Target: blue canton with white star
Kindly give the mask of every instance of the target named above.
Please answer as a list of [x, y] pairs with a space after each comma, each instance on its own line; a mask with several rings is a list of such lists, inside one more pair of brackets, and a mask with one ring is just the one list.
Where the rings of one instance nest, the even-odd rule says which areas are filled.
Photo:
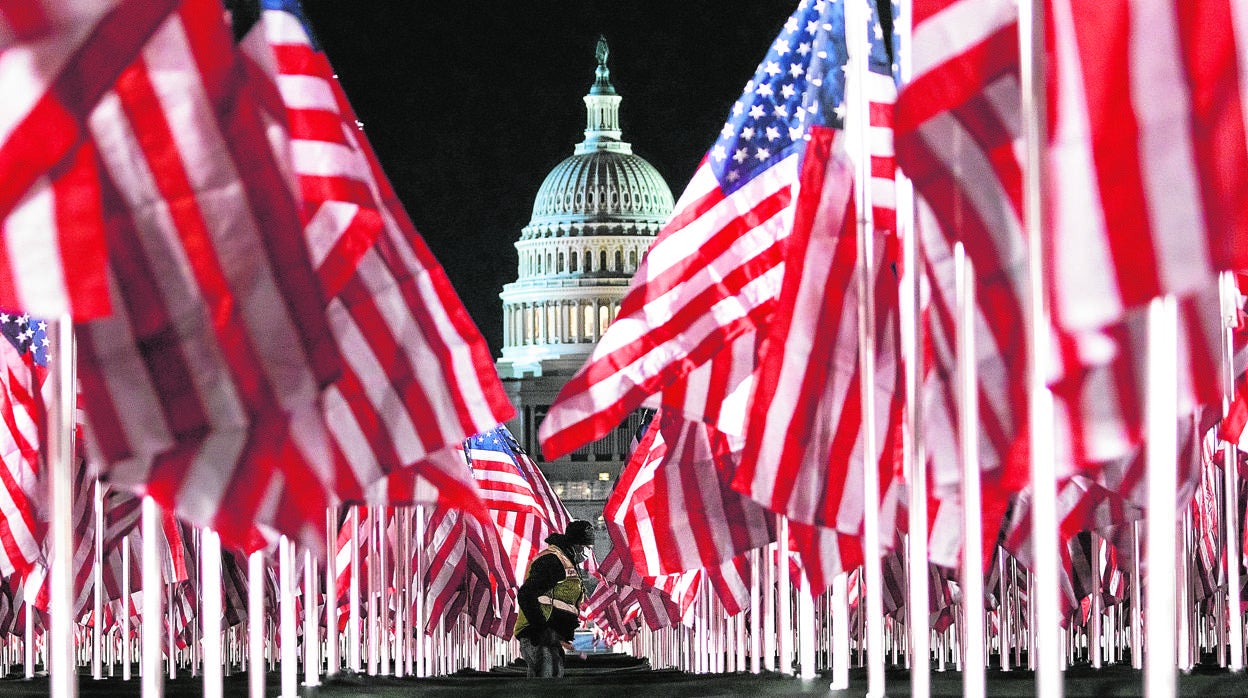
[[46, 368], [50, 357], [49, 347], [50, 341], [47, 336], [47, 322], [22, 313], [12, 313], [0, 310], [0, 332], [17, 350], [19, 354], [24, 356], [28, 354], [35, 364]]
[[505, 454], [510, 462], [516, 466], [517, 471], [523, 473], [519, 468], [517, 452], [522, 450], [518, 443], [511, 434], [502, 427], [498, 427], [487, 432], [481, 433], [467, 439], [465, 443], [465, 449], [471, 463], [471, 451], [476, 450], [485, 450], [499, 452]]
[[[803, 148], [809, 130], [816, 125], [842, 129], [845, 110], [846, 65], [848, 57], [845, 40], [844, 4], [842, 0], [802, 0], [787, 22], [733, 108], [729, 118], [708, 155], [711, 168], [725, 193], [731, 193], [792, 153]], [[890, 76], [892, 67], [873, 1], [869, 1], [871, 12], [868, 34], [871, 44], [869, 67], [874, 72]]]

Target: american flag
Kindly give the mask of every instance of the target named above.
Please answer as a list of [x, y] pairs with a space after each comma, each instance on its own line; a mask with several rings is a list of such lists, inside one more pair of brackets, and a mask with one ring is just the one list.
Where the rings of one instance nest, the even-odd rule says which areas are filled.
[[665, 407], [656, 415], [620, 477], [603, 514], [621, 525], [635, 564], [643, 575], [654, 576], [704, 568], [716, 569], [749, 550], [766, 545], [775, 539], [774, 515], [727, 485], [736, 462], [725, 437], [704, 423], [687, 421], [678, 413]]
[[1048, 153], [1054, 197], [1052, 243], [1046, 250], [1053, 289], [1053, 314], [1058, 324], [1070, 329], [1090, 329], [1109, 324], [1158, 295], [1194, 293], [1213, 285], [1217, 270], [1248, 268], [1248, 60], [1248, 23], [1240, 0], [1215, 0], [1194, 4], [1173, 0], [1119, 0], [1091, 3], [1057, 0], [1049, 10], [1053, 36], [1053, 79], [1046, 82], [1053, 120]]
[[424, 544], [428, 561], [423, 580], [423, 591], [428, 601], [428, 619], [425, 632], [432, 633], [441, 618], [452, 619], [462, 613], [467, 615], [473, 627], [482, 635], [492, 634], [505, 639], [510, 638], [516, 617], [515, 594], [517, 582], [495, 523], [491, 519], [475, 517], [471, 512], [439, 506], [430, 513]]
[[[436, 452], [509, 418], [514, 411], [504, 394], [486, 346], [442, 270], [407, 217], [368, 142], [325, 54], [318, 47], [297, 0], [262, 0], [257, 24], [246, 33], [242, 47], [272, 80], [281, 99], [291, 139], [291, 156], [308, 222], [304, 232], [319, 278], [330, 297], [327, 314], [334, 339], [344, 359], [343, 374], [322, 398], [321, 404], [333, 443], [333, 477], [341, 497], [351, 497], [389, 471], [430, 459]], [[246, 30], [240, 19], [235, 32]]]
[[[803, 156], [794, 184], [796, 193], [791, 235], [787, 240], [784, 274], [775, 314], [766, 327], [760, 346], [756, 383], [749, 407], [743, 454], [732, 485], [769, 508], [799, 522], [858, 534], [865, 506], [880, 506], [861, 497], [864, 468], [879, 468], [881, 495], [890, 488], [902, 418], [902, 375], [898, 311], [897, 240], [889, 226], [893, 225], [892, 105], [897, 93], [879, 19], [872, 14], [867, 32], [870, 42], [861, 88], [869, 123], [846, 121], [847, 105], [847, 18], [842, 5], [830, 3], [814, 21], [796, 26], [791, 22], [772, 52], [793, 41], [809, 41], [814, 59], [805, 67], [805, 82], [786, 77], [783, 84], [796, 83], [807, 118], [790, 126], [801, 127]], [[869, 189], [872, 219], [880, 218], [872, 233], [875, 259], [859, 259], [855, 188]], [[864, 290], [856, 281], [865, 264], [873, 270], [874, 286], [865, 290], [874, 302], [874, 347], [860, 347], [858, 306]], [[874, 354], [875, 376], [862, 376], [858, 359], [863, 350]], [[862, 400], [864, 382], [874, 393], [874, 422], [869, 424]], [[856, 182], [854, 160], [867, 157], [870, 181]], [[757, 90], [749, 90], [737, 104], [758, 104]], [[867, 429], [874, 431], [876, 452], [865, 453]], [[762, 82], [770, 73], [766, 59], [754, 82]], [[863, 140], [865, 153], [853, 153], [853, 143]], [[739, 134], [750, 128], [735, 121]]]
[[562, 533], [572, 518], [535, 463], [523, 450], [505, 426], [500, 425], [489, 431], [472, 437], [465, 442], [465, 454], [486, 506], [497, 527], [516, 579], [523, 579], [532, 558], [543, 549], [546, 537], [552, 533]]
[[0, 13], [0, 84], [7, 99], [0, 111], [0, 214], [0, 306], [25, 309], [52, 318], [68, 312], [80, 321], [109, 313], [104, 226], [96, 149], [88, 133], [90, 115], [121, 73], [133, 61], [155, 31], [182, 4], [174, 0], [145, 1], [135, 0], [37, 0], [23, 3], [6, 3]]
[[47, 324], [25, 314], [0, 312], [0, 331], [7, 341], [0, 342], [0, 458], [4, 459], [0, 472], [0, 576], [25, 573], [42, 559], [41, 547], [44, 527], [40, 514], [39, 466], [40, 422], [45, 398], [43, 394], [48, 356]]
[[108, 292], [113, 314], [78, 326], [79, 373], [93, 456], [111, 481], [147, 493], [188, 521], [217, 528], [227, 543], [248, 540], [257, 523], [310, 542], [319, 541], [332, 478], [318, 463], [323, 449], [304, 441], [318, 418], [317, 400], [342, 363], [330, 333], [313, 266], [302, 239], [302, 223], [294, 186], [272, 149], [257, 82], [233, 44], [217, 0], [186, 0], [146, 38], [138, 58], [125, 67], [86, 120], [102, 165], [99, 175], [109, 256]]

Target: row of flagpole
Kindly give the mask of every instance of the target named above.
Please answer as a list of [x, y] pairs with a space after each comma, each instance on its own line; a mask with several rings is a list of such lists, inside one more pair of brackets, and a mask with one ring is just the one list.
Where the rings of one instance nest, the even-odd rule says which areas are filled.
[[[223, 671], [250, 666], [252, 695], [263, 695], [265, 674], [280, 666], [282, 695], [294, 695], [343, 669], [371, 675], [429, 676], [463, 669], [487, 670], [516, 656], [515, 646], [492, 637], [479, 637], [461, 617], [443, 621], [432, 635], [421, 633], [424, 621], [420, 594], [405, 598], [421, 575], [419, 547], [391, 551], [376, 543], [386, 538], [371, 534], [371, 548], [353, 545], [352, 608], [361, 609], [359, 601], [367, 597], [367, 612], [356, 611], [348, 632], [332, 632], [332, 638], [320, 630], [318, 590], [325, 588], [330, 608], [337, 606], [331, 581], [338, 573], [331, 561], [322, 569], [307, 551], [300, 551], [304, 560], [303, 642], [296, 639], [299, 621], [295, 613], [297, 555], [289, 542], [282, 542], [276, 563], [279, 577], [278, 619], [275, 623], [264, 614], [262, 552], [251, 555], [250, 657], [241, 652], [242, 627], [226, 631], [221, 626], [220, 545], [211, 531], [201, 531], [199, 589], [202, 604], [193, 621], [202, 629], [200, 646], [179, 651], [165, 623], [172, 621], [164, 591], [142, 595], [140, 662], [144, 695], [160, 695], [165, 677], [174, 677], [180, 662], [203, 677], [205, 695], [221, 695]], [[865, 574], [837, 575], [829, 591], [812, 595], [804, 576], [792, 581], [789, 571], [790, 551], [779, 541], [755, 553], [749, 577], [751, 612], [730, 616], [704, 580], [689, 624], [655, 631], [637, 632], [630, 649], [648, 658], [654, 667], [673, 667], [697, 673], [776, 671], [811, 679], [819, 672], [829, 672], [837, 689], [848, 687], [848, 669], [874, 661]], [[1168, 557], [1180, 572], [1164, 594], [1140, 599], [1140, 559], [1137, 552], [1130, 575], [1133, 596], [1108, 605], [1101, 604], [1101, 564], [1108, 549], [1094, 536], [1090, 554], [1095, 583], [1086, 622], [1072, 619], [1065, 630], [1055, 626], [1054, 641], [1059, 650], [1052, 659], [1059, 672], [1080, 656], [1095, 667], [1127, 660], [1140, 667], [1141, 655], [1150, 681], [1172, 682], [1149, 690], [1164, 692], [1173, 683], [1176, 669], [1190, 670], [1201, 653], [1214, 652], [1229, 670], [1242, 660], [1243, 626], [1236, 590], [1204, 609], [1174, 599], [1190, 599], [1196, 580], [1186, 572], [1196, 546], [1188, 513], [1181, 526], [1188, 534], [1177, 540]], [[985, 670], [995, 654], [998, 669], [1009, 671], [1021, 661], [1038, 670], [1046, 658], [1032, 650], [1038, 631], [1035, 574], [1019, 582], [1019, 565], [998, 549], [997, 609], [972, 611], [977, 576], [964, 569], [960, 602], [952, 611], [952, 624], [931, 631], [922, 607], [881, 619], [878, 658], [924, 676], [934, 661], [938, 670], [961, 670], [967, 695], [982, 694]], [[127, 653], [134, 640], [78, 634], [78, 646], [57, 644], [50, 627], [42, 642], [46, 666], [55, 674], [61, 666], [91, 665], [94, 676], [101, 676], [104, 661], [112, 677], [118, 658], [128, 672]], [[160, 515], [150, 498], [143, 501], [143, 589], [162, 590], [156, 542]], [[404, 567], [400, 561], [399, 578], [405, 581], [384, 593], [377, 577], [360, 576], [361, 556], [371, 556], [370, 575], [379, 575], [382, 555], [394, 554], [399, 561], [416, 557], [416, 567]], [[414, 508], [396, 508], [398, 541], [420, 541], [423, 513]], [[1141, 647], [1142, 617], [1158, 618], [1147, 626], [1155, 646]], [[935, 652], [913, 653], [919, 637]], [[20, 653], [30, 655], [36, 644], [31, 634]], [[338, 659], [344, 638], [350, 648], [346, 663]], [[6, 661], [19, 650], [12, 641], [5, 644]], [[1151, 611], [1146, 605], [1170, 598], [1170, 603]], [[72, 679], [54, 691], [73, 691]], [[393, 607], [410, 610], [379, 617]], [[227, 652], [221, 637], [231, 638]]]

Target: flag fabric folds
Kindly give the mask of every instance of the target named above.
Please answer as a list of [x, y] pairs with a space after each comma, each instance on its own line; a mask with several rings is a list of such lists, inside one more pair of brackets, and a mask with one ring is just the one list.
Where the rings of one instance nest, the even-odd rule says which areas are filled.
[[[832, 527], [853, 537], [859, 534], [864, 503], [860, 495], [862, 467], [880, 468], [883, 491], [889, 491], [900, 445], [902, 368], [898, 354], [897, 281], [891, 118], [896, 91], [878, 17], [871, 16], [869, 51], [857, 57], [871, 68], [861, 87], [869, 102], [869, 123], [850, 124], [869, 145], [861, 154], [849, 152], [845, 130], [848, 50], [842, 4], [801, 2], [769, 50], [638, 271], [619, 313], [580, 372], [565, 386], [539, 429], [546, 456], [557, 457], [602, 434], [640, 404], [661, 405], [688, 420], [703, 420], [727, 438], [723, 452], [735, 455], [723, 481], [769, 509], [811, 526]], [[860, 377], [856, 275], [861, 264], [872, 264], [877, 277], [874, 347], [879, 375]], [[858, 260], [854, 187], [871, 190], [872, 215], [879, 219], [876, 259]], [[877, 422], [864, 426], [859, 401], [863, 380], [875, 388]], [[750, 545], [706, 556], [697, 567], [724, 564]], [[856, 182], [854, 170], [858, 158], [869, 158], [869, 181]], [[862, 452], [864, 429], [876, 430], [877, 453]], [[685, 547], [712, 544], [682, 530]], [[649, 570], [692, 568], [687, 561]], [[823, 551], [835, 556], [841, 547], [834, 544]], [[839, 560], [826, 560], [829, 569], [839, 569]], [[652, 507], [667, 506], [656, 496]]]
[[44, 389], [48, 356], [47, 348], [46, 323], [23, 314], [0, 312], [0, 329], [5, 341], [0, 341], [0, 458], [4, 459], [0, 472], [0, 576], [26, 573], [33, 565], [42, 562], [41, 544], [44, 533], [46, 514], [42, 512], [39, 472], [40, 425], [45, 403]]
[[[51, 90], [47, 94], [75, 97], [63, 139], [39, 147], [20, 126], [0, 142], [54, 160], [53, 175], [78, 177], [78, 201], [97, 222], [72, 228], [85, 238], [73, 263], [90, 265], [91, 243], [104, 251], [98, 268], [73, 273], [85, 283], [98, 271], [94, 295], [111, 314], [78, 326], [79, 373], [93, 459], [111, 483], [151, 495], [186, 520], [218, 529], [226, 545], [258, 546], [257, 532], [281, 531], [315, 547], [321, 545], [325, 505], [362, 495], [364, 488], [391, 470], [417, 464], [512, 414], [483, 342], [442, 271], [403, 212], [322, 54], [311, 41], [295, 2], [270, 2], [237, 51], [217, 0], [184, 0], [179, 3], [110, 3], [98, 23], [77, 25], [66, 61], [106, 52], [80, 94]], [[44, 219], [10, 212], [0, 203], [7, 241]], [[52, 52], [51, 38], [15, 42], [4, 51]], [[60, 301], [55, 309], [85, 319], [101, 314]], [[105, 39], [129, 38], [127, 46], [94, 46]], [[30, 271], [16, 256], [0, 265]], [[68, 24], [54, 22], [49, 37]]]

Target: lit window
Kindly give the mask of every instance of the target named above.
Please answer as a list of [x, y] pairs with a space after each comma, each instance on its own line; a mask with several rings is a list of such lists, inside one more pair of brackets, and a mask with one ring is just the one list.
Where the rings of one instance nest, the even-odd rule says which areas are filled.
[[598, 477], [598, 481], [610, 481], [610, 474], [607, 472], [599, 472]]

